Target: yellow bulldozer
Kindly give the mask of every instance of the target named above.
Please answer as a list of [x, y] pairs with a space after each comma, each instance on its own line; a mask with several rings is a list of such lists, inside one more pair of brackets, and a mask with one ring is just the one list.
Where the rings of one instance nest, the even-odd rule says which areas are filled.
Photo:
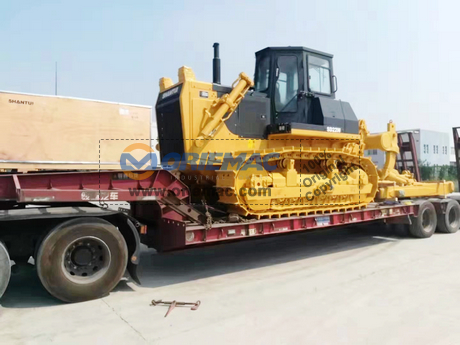
[[[372, 201], [395, 200], [425, 197], [443, 197], [453, 192], [454, 186], [451, 181], [417, 182], [409, 171], [398, 172], [395, 168], [396, 158], [399, 151], [395, 123], [389, 122], [386, 133], [370, 134], [364, 120], [358, 120], [349, 103], [336, 99], [337, 79], [333, 71], [333, 55], [302, 47], [270, 47], [256, 52], [255, 81], [242, 72], [232, 86], [221, 86], [219, 48], [217, 42], [214, 46], [213, 83], [197, 81], [192, 69], [184, 66], [179, 69], [177, 84], [169, 78], [160, 78], [160, 92], [156, 106], [159, 146], [163, 167], [174, 171], [195, 192], [193, 202], [216, 205], [227, 213], [262, 218], [328, 213], [365, 208]], [[377, 149], [386, 152], [386, 160], [382, 169], [378, 169], [371, 159], [363, 154], [368, 149]]]

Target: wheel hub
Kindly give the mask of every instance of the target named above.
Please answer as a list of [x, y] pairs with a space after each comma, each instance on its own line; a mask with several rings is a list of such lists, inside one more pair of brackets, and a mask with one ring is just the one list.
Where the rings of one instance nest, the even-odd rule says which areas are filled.
[[66, 250], [64, 256], [64, 268], [67, 274], [68, 274], [72, 277], [90, 277], [101, 272], [102, 271], [107, 268], [110, 262], [110, 253], [106, 244], [101, 239], [93, 237], [85, 237], [77, 240], [70, 244]]
[[423, 228], [427, 228], [430, 224], [430, 216], [426, 210], [425, 209], [422, 215], [422, 226]]
[[74, 250], [71, 256], [73, 262], [80, 266], [85, 266], [90, 265], [93, 258], [93, 254], [91, 250], [90, 249], [83, 246], [84, 247], [79, 247]]
[[451, 208], [449, 212], [448, 219], [449, 217], [449, 223], [450, 225], [454, 225], [456, 223], [457, 219], [457, 214], [455, 209], [453, 208]]

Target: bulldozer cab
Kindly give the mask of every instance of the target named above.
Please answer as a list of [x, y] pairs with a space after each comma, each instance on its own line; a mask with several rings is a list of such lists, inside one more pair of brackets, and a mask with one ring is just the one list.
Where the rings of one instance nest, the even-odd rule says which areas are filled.
[[312, 100], [315, 96], [324, 98], [335, 99], [335, 92], [332, 61], [333, 55], [302, 47], [269, 47], [257, 52], [256, 57], [255, 82], [255, 91], [264, 93], [271, 99], [271, 123], [300, 123], [316, 125], [323, 125], [321, 118], [316, 118], [311, 110]]

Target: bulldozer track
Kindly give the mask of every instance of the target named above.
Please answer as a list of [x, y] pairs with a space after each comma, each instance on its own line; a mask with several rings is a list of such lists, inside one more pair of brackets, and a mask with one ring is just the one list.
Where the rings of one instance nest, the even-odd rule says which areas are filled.
[[[252, 151], [252, 154], [259, 154], [262, 159], [267, 155], [275, 152], [281, 154], [276, 158], [270, 158], [266, 160], [269, 162], [275, 162], [287, 159], [292, 159], [296, 160], [301, 168], [298, 170], [299, 184], [299, 196], [294, 198], [268, 198], [258, 204], [248, 203], [246, 198], [236, 193], [237, 201], [230, 207], [239, 213], [255, 216], [258, 218], [266, 217], [297, 216], [308, 214], [322, 214], [337, 211], [360, 209], [372, 202], [377, 191], [377, 186], [378, 174], [375, 166], [370, 159], [360, 154], [360, 147], [358, 144], [348, 143], [342, 149], [330, 148], [293, 147], [274, 150]], [[301, 186], [303, 178], [312, 174], [308, 166], [303, 164], [310, 161], [316, 161], [316, 164], [322, 164], [331, 160], [340, 161], [343, 166], [360, 168], [366, 173], [369, 179], [368, 184], [372, 185], [371, 192], [361, 193], [365, 186], [358, 185], [358, 193], [344, 194], [346, 195], [323, 194], [309, 198], [302, 194], [302, 190]], [[257, 210], [253, 209], [256, 204], [258, 209], [265, 205], [267, 208]], [[234, 193], [237, 188], [236, 186], [226, 188], [232, 190]], [[247, 159], [241, 166], [242, 168], [251, 159]], [[235, 181], [237, 180], [241, 169], [235, 175]]]

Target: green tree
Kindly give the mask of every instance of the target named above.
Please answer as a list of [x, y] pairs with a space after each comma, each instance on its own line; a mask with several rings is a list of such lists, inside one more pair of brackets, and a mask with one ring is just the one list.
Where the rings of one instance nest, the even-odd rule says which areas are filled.
[[439, 167], [438, 178], [440, 180], [446, 180], [448, 177], [448, 165], [444, 165]]
[[421, 162], [419, 162], [419, 168], [422, 181], [425, 181], [433, 179], [434, 173], [434, 167], [425, 161]]

